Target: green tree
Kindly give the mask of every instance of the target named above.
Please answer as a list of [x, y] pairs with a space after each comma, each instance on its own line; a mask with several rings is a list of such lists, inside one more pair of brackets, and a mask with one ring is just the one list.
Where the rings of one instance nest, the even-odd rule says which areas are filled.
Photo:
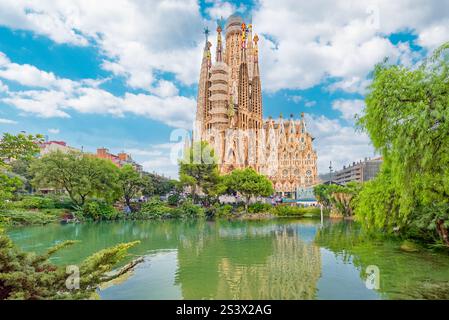
[[227, 187], [228, 191], [237, 192], [243, 196], [245, 200], [245, 211], [248, 212], [248, 206], [250, 201], [252, 197], [259, 197], [257, 196], [268, 197], [274, 193], [274, 189], [271, 181], [266, 177], [258, 173], [252, 168], [247, 168], [245, 169], [237, 169], [233, 171], [229, 174], [224, 177], [224, 183]]
[[2, 173], [0, 173], [0, 209], [5, 205], [5, 201], [11, 199], [16, 191], [21, 188], [23, 184], [21, 180], [17, 177], [11, 177], [6, 174]]
[[33, 183], [37, 186], [42, 186], [65, 190], [75, 205], [81, 208], [89, 197], [94, 197], [102, 198], [109, 202], [116, 200], [118, 193], [118, 182], [119, 170], [111, 161], [96, 158], [91, 156], [76, 152], [63, 153], [61, 152], [53, 152], [32, 163], [30, 170], [34, 175]]
[[42, 135], [26, 135], [24, 134], [12, 135], [8, 133], [4, 133], [2, 138], [0, 141], [0, 207], [4, 205], [5, 201], [11, 199], [15, 192], [23, 186], [23, 181], [14, 175], [6, 172], [7, 170], [11, 170], [11, 166], [16, 162], [28, 161], [39, 152], [39, 148], [38, 143], [42, 142]]
[[352, 216], [354, 211], [355, 201], [362, 187], [359, 183], [351, 182], [346, 185], [338, 185], [334, 184], [324, 185], [325, 184], [314, 186], [314, 193], [316, 197], [318, 202], [323, 205], [326, 209], [330, 210], [334, 213], [345, 217]]
[[[388, 190], [394, 189], [395, 204], [398, 208], [398, 212], [386, 219], [383, 227], [389, 230], [400, 230], [404, 232], [416, 228], [436, 233], [445, 246], [449, 246], [448, 230], [449, 226], [449, 148], [449, 44], [445, 44], [437, 50], [417, 68], [411, 68], [395, 65], [389, 65], [387, 60], [375, 68], [371, 85], [367, 96], [365, 113], [359, 120], [360, 127], [368, 133], [374, 146], [384, 157], [384, 170], [390, 171], [368, 186], [380, 191], [382, 182]], [[374, 221], [376, 216], [389, 216], [388, 204], [376, 207], [372, 206], [373, 211], [369, 212], [363, 209], [357, 210], [365, 221]], [[361, 200], [357, 203], [361, 208], [370, 207]], [[428, 221], [427, 225], [417, 224], [418, 221]], [[365, 201], [371, 201], [366, 197], [361, 197]], [[423, 215], [427, 215], [427, 219], [421, 219]]]
[[150, 197], [156, 195], [160, 196], [165, 195], [175, 189], [176, 182], [166, 177], [153, 173], [144, 173], [143, 176], [144, 184], [143, 195]]
[[207, 142], [202, 141], [200, 142], [195, 142], [192, 147], [188, 149], [183, 160], [179, 164], [180, 185], [190, 187], [193, 200], [196, 203], [198, 199], [197, 194], [200, 189], [206, 196], [206, 205], [210, 204], [210, 198], [218, 195], [220, 190], [216, 189], [220, 182], [220, 177], [216, 157], [215, 159], [214, 151]]
[[28, 160], [36, 156], [39, 152], [39, 146], [38, 144], [43, 142], [43, 138], [42, 135], [27, 135], [22, 133], [14, 135], [8, 133], [4, 133], [2, 138], [0, 141], [0, 166], [6, 167], [5, 160]]
[[120, 244], [114, 247], [100, 251], [91, 256], [82, 262], [79, 266], [79, 290], [74, 290], [68, 289], [66, 284], [69, 274], [66, 273], [66, 268], [52, 264], [48, 259], [56, 252], [70, 245], [75, 244], [75, 241], [66, 241], [48, 250], [46, 254], [40, 255], [22, 252], [14, 246], [11, 240], [0, 229], [0, 300], [11, 299], [31, 300], [44, 299], [88, 299], [94, 294], [98, 287], [102, 282], [109, 281], [120, 275], [119, 273], [112, 275], [108, 274], [116, 264], [127, 256], [127, 250], [139, 242]]
[[146, 186], [145, 181], [142, 177], [141, 174], [136, 171], [131, 165], [127, 164], [120, 169], [119, 176], [119, 182], [120, 188], [126, 204], [131, 210], [131, 200], [143, 190]]

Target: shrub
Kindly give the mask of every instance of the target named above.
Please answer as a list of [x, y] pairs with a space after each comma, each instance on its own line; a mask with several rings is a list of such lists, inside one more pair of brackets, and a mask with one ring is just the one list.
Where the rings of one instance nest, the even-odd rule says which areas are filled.
[[278, 216], [289, 217], [301, 217], [307, 213], [308, 209], [309, 208], [303, 208], [295, 206], [283, 205], [279, 205], [281, 206], [274, 207], [272, 211], [272, 213]]
[[178, 208], [180, 211], [180, 215], [183, 217], [191, 218], [195, 218], [204, 217], [205, 215], [205, 210], [201, 207], [194, 204], [190, 201], [186, 201]]
[[222, 217], [228, 217], [232, 216], [233, 212], [233, 208], [234, 209], [232, 205], [227, 204], [225, 205], [219, 205], [217, 206], [215, 216], [219, 218]]
[[177, 206], [180, 200], [180, 198], [179, 194], [171, 194], [173, 195], [169, 195], [167, 201], [170, 206]]
[[259, 202], [249, 205], [248, 210], [249, 213], [263, 213], [270, 212], [272, 209], [272, 205], [265, 203], [260, 203]]
[[172, 217], [173, 215], [177, 215], [176, 209], [173, 209], [169, 207], [158, 198], [154, 197], [147, 202], [142, 205], [140, 211], [133, 214], [133, 217], [139, 219], [150, 219], [166, 217]]
[[60, 219], [57, 215], [48, 213], [28, 211], [12, 210], [7, 211], [0, 211], [0, 224], [10, 226], [15, 226], [38, 225], [44, 225], [50, 223], [56, 222]]
[[77, 212], [77, 215], [85, 219], [97, 221], [108, 220], [115, 220], [122, 217], [123, 214], [117, 210], [111, 205], [104, 202], [96, 201], [92, 201], [84, 204], [83, 208]]
[[30, 196], [26, 196], [28, 197], [25, 197], [20, 201], [15, 202], [14, 205], [15, 208], [32, 209], [53, 209], [55, 208], [55, 204], [53, 199], [45, 197]]

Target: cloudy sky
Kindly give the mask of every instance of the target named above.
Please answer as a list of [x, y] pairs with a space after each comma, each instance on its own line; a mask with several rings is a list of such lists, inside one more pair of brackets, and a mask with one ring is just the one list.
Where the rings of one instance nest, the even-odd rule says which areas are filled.
[[375, 1], [327, 0], [308, 1], [286, 0], [226, 1], [160, 0], [61, 0], [0, 0], [0, 132], [26, 132], [46, 134], [52, 140], [63, 140], [76, 147], [91, 151], [99, 147], [108, 147], [113, 152], [127, 151], [147, 169], [176, 177], [176, 166], [170, 162], [170, 138], [176, 128], [189, 128], [193, 121], [202, 47], [204, 43], [203, 27], [215, 30], [216, 20], [237, 12], [252, 22], [260, 38], [260, 60], [262, 77], [264, 117], [307, 113], [309, 129], [314, 136], [319, 158], [319, 172], [325, 173], [332, 159], [335, 168], [375, 155], [368, 138], [354, 130], [354, 115], [363, 112], [364, 98], [373, 66], [388, 56], [391, 62], [411, 66], [449, 39], [449, 0], [379, 0]]

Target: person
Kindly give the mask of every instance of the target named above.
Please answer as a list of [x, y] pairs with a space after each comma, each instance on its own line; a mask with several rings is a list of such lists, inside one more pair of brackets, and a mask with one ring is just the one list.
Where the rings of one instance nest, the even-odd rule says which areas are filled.
[[131, 208], [127, 205], [125, 205], [124, 211], [126, 215], [129, 215], [131, 212]]

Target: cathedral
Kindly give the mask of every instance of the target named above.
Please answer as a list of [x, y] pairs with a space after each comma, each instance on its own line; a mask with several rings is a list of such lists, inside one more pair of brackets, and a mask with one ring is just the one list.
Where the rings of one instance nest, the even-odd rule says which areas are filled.
[[317, 155], [313, 148], [313, 138], [307, 131], [304, 114], [298, 119], [294, 119], [293, 115], [285, 119], [281, 115], [279, 120], [263, 119], [262, 95], [258, 47], [259, 36], [253, 34], [253, 26], [245, 23], [240, 15], [233, 15], [226, 21], [225, 30], [219, 25], [217, 29], [217, 41], [215, 49], [215, 62], [212, 64], [211, 45], [208, 39], [208, 30], [205, 31], [206, 39], [200, 73], [194, 139], [208, 142], [214, 149], [221, 173], [225, 174], [237, 168], [252, 167], [258, 172], [269, 177], [278, 194], [289, 197], [295, 197], [298, 191], [309, 188], [317, 183]]

